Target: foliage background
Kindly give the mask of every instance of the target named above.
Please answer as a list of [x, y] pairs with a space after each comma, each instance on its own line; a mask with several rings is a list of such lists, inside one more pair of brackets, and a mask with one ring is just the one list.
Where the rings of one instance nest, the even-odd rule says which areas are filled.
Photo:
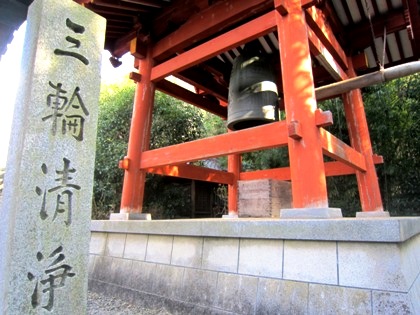
[[[93, 219], [108, 219], [111, 212], [119, 211], [124, 171], [118, 168], [118, 163], [126, 154], [130, 128], [135, 89], [135, 85], [128, 81], [118, 86], [113, 85], [104, 87], [101, 92], [96, 153], [93, 210]], [[203, 122], [203, 115], [200, 110], [164, 94], [157, 92], [155, 97], [150, 147], [152, 149], [189, 141], [203, 137], [205, 133]], [[181, 183], [169, 182], [163, 177], [148, 173], [146, 181], [144, 211], [153, 212], [153, 218], [171, 218], [175, 217], [189, 207], [190, 200], [189, 195], [189, 188]]]
[[[403, 216], [420, 215], [420, 73], [409, 77], [399, 79], [380, 85], [372, 86], [362, 90], [374, 153], [384, 156], [385, 164], [376, 166], [385, 209], [393, 216]], [[118, 86], [108, 86], [101, 95], [96, 159], [93, 218], [109, 218], [109, 212], [118, 211], [122, 188], [123, 172], [117, 166], [119, 160], [126, 154], [134, 93], [134, 86], [131, 82]], [[155, 99], [154, 116], [152, 127], [151, 148], [156, 148], [218, 134], [225, 133], [225, 122], [218, 118], [158, 92]], [[190, 206], [188, 189], [182, 183], [170, 182], [159, 176], [147, 175], [144, 210], [154, 212], [154, 218], [171, 218], [176, 217]], [[330, 206], [341, 208], [345, 216], [354, 216], [356, 212], [361, 210], [355, 176], [327, 177], [329, 200]], [[289, 165], [286, 147], [243, 154], [243, 170], [267, 169]], [[349, 144], [348, 132], [341, 100], [337, 98], [320, 103], [318, 107], [331, 110], [334, 116], [334, 125], [328, 128], [330, 132]], [[219, 164], [226, 168], [226, 158], [219, 158]]]

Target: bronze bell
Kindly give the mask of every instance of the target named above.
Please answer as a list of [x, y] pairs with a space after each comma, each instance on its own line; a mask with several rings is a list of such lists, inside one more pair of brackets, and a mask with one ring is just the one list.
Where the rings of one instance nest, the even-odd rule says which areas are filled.
[[257, 126], [278, 120], [278, 92], [276, 82], [276, 75], [269, 55], [261, 55], [256, 54], [247, 57], [241, 54], [234, 60], [232, 72], [229, 84], [228, 109], [228, 128], [232, 130], [238, 130]]

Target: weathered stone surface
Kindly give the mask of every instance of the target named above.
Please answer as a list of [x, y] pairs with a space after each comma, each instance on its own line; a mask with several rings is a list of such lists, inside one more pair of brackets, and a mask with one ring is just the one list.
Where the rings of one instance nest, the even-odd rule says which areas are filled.
[[185, 237], [175, 236], [173, 242], [173, 248], [172, 253], [171, 264], [176, 265], [188, 267], [193, 267], [200, 268], [202, 263], [203, 238], [199, 237]]
[[280, 218], [283, 219], [333, 219], [342, 218], [342, 214], [341, 209], [337, 208], [297, 208], [287, 209], [283, 208], [280, 212]]
[[[410, 288], [413, 288], [414, 284], [413, 283], [419, 278], [420, 274], [420, 234], [413, 237], [399, 246], [402, 263], [401, 269], [407, 281]], [[420, 304], [420, 298], [419, 300], [419, 306]]]
[[109, 267], [112, 263], [113, 258], [112, 257], [104, 256], [97, 256], [95, 259], [95, 267], [92, 275], [93, 279], [99, 280], [105, 282], [111, 282], [113, 278], [113, 274], [111, 269]]
[[224, 310], [231, 311], [238, 314], [254, 314], [255, 312], [258, 283], [258, 279], [259, 278], [234, 274], [220, 273], [218, 277], [217, 290], [217, 299], [216, 306]]
[[[400, 252], [400, 248], [397, 244], [357, 243], [343, 243], [338, 243], [338, 253], [340, 285], [355, 287], [361, 287], [380, 290], [386, 290], [408, 292], [412, 282], [407, 279], [405, 272], [402, 268], [402, 262], [403, 258]], [[419, 269], [418, 265], [413, 267]]]
[[409, 291], [408, 295], [411, 301], [413, 307], [414, 313], [415, 314], [420, 314], [420, 274], [416, 279]]
[[188, 302], [193, 303], [200, 306], [207, 306], [212, 307], [217, 296], [217, 291], [218, 273], [213, 271], [186, 268], [184, 274], [183, 289], [181, 293], [182, 300]]
[[[95, 292], [110, 298], [109, 299], [111, 303], [115, 297], [127, 303], [129, 303], [145, 309], [145, 312], [152, 314], [166, 314], [166, 310], [170, 310], [170, 314], [186, 314], [225, 315], [231, 315], [233, 313], [213, 308], [200, 306], [190, 303], [178, 300], [170, 299], [145, 292], [141, 292], [125, 288], [122, 291], [121, 287], [110, 284], [106, 284], [93, 280], [89, 280], [89, 290]], [[120, 308], [116, 308], [116, 312], [123, 314], [127, 314]], [[131, 308], [128, 312], [132, 312]]]
[[390, 217], [390, 216], [389, 212], [385, 211], [369, 211], [365, 212], [356, 212], [356, 217], [359, 218], [371, 218], [386, 217]]
[[103, 255], [105, 251], [108, 233], [97, 233], [93, 232], [92, 234], [91, 232], [90, 245], [89, 252], [90, 254]]
[[110, 279], [109, 282], [119, 285], [123, 286], [131, 281], [132, 262], [134, 262], [132, 260], [122, 259], [124, 258], [119, 258], [113, 257], [111, 263], [107, 268], [108, 269], [110, 274], [109, 275]]
[[309, 295], [308, 310], [307, 314], [311, 315], [326, 314], [344, 315], [351, 314], [372, 314], [371, 301], [371, 294], [370, 290], [366, 290], [334, 286], [314, 284], [309, 284]]
[[118, 220], [151, 220], [151, 214], [149, 213], [111, 213], [110, 218], [111, 221]]
[[123, 257], [124, 249], [126, 238], [126, 234], [114, 233], [109, 233], [108, 236], [105, 249], [105, 254], [106, 256], [119, 257]]
[[338, 284], [337, 273], [337, 251], [335, 242], [294, 241], [284, 241], [284, 261], [283, 278], [285, 279], [330, 284]]
[[390, 292], [372, 291], [372, 295], [373, 315], [391, 314], [406, 315], [412, 315], [416, 314], [412, 304], [407, 294], [403, 293]]
[[204, 238], [202, 268], [211, 270], [233, 272], [237, 272], [238, 264], [239, 239], [228, 239], [208, 238]]
[[24, 75], [18, 92], [13, 121], [11, 140], [12, 145], [9, 153], [0, 221], [0, 313], [15, 314], [32, 314], [45, 312], [82, 314], [86, 313], [87, 273], [90, 231], [89, 226], [90, 222], [98, 106], [101, 58], [106, 21], [73, 1], [45, 0], [35, 0], [29, 8], [22, 67]]
[[92, 231], [120, 233], [190, 236], [255, 238], [270, 239], [310, 240], [339, 241], [380, 242], [390, 243], [403, 242], [420, 233], [420, 217], [392, 217], [390, 218], [360, 219], [354, 218], [320, 219], [290, 219], [284, 220], [264, 218], [265, 219], [246, 218], [226, 220], [216, 219], [176, 220], [136, 221], [92, 221], [91, 227]]
[[127, 234], [124, 251], [124, 255], [123, 253], [124, 258], [138, 260], [145, 260], [147, 244], [148, 240], [148, 235], [136, 234]]
[[282, 314], [307, 314], [308, 291], [309, 291], [307, 283], [264, 278], [260, 278], [258, 286], [258, 294], [255, 314], [261, 315]]
[[88, 266], [88, 278], [93, 278], [93, 273], [95, 269], [95, 260], [96, 256], [94, 255], [89, 255]]
[[172, 249], [173, 237], [169, 236], [149, 235], [148, 243], [147, 247], [146, 256], [146, 261], [151, 262], [170, 264]]
[[282, 278], [283, 254], [283, 240], [267, 240], [247, 239], [243, 239], [240, 241], [239, 264], [238, 273], [266, 277]]
[[168, 298], [180, 300], [182, 295], [182, 290], [184, 290], [183, 284], [184, 276], [184, 268], [176, 266], [168, 265], [164, 265], [158, 264], [156, 267], [154, 280], [153, 285], [153, 292], [158, 295]]
[[[398, 313], [417, 314], [419, 309], [418, 294], [420, 286], [418, 266], [418, 235], [398, 244], [382, 243], [384, 245], [398, 248], [400, 268], [407, 279], [411, 279], [411, 286], [408, 292], [402, 292], [373, 289], [369, 287], [359, 287], [341, 284], [339, 271], [336, 266], [344, 262], [338, 258], [341, 244], [354, 244], [356, 249], [365, 245], [378, 246], [381, 242], [331, 242], [307, 240], [261, 239], [249, 238], [245, 230], [236, 230], [244, 237], [238, 238], [176, 236], [172, 237], [155, 235], [160, 241], [172, 244], [171, 264], [165, 263], [151, 263], [128, 259], [128, 263], [121, 263], [121, 267], [114, 265], [122, 258], [94, 256], [92, 278], [98, 273], [103, 291], [119, 294], [130, 291], [127, 298], [146, 299], [147, 305], [158, 306], [163, 305], [175, 313], [184, 314], [359, 314], [389, 314]], [[191, 266], [174, 265], [175, 261], [182, 256], [183, 251], [193, 249], [199, 252], [202, 245], [203, 264]], [[368, 258], [357, 262], [357, 272], [362, 272], [368, 263], [380, 264], [376, 259], [372, 261]], [[279, 270], [270, 268], [281, 253], [284, 276]], [[256, 220], [247, 226], [251, 228], [267, 221]], [[258, 258], [266, 271], [258, 268]], [[244, 228], [233, 221], [229, 221], [233, 226]], [[334, 285], [322, 284], [331, 281]], [[188, 247], [189, 242], [193, 243], [192, 248]], [[390, 253], [384, 252], [385, 257]], [[196, 256], [191, 254], [192, 260]], [[325, 226], [321, 220], [320, 225]]]
[[157, 265], [155, 263], [151, 263], [139, 261], [133, 261], [132, 265], [131, 276], [131, 280], [127, 283], [128, 287], [138, 291], [141, 291], [150, 293], [154, 293], [153, 291]]

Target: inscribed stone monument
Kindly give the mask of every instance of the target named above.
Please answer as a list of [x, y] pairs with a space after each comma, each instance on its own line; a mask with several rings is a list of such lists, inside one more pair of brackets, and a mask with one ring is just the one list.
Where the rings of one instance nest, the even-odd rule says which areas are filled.
[[71, 0], [35, 0], [29, 8], [27, 29], [22, 62], [22, 81], [17, 97], [5, 179], [3, 200], [0, 216], [0, 314], [86, 314], [87, 267], [91, 205], [100, 79], [100, 70], [105, 30], [105, 20]]

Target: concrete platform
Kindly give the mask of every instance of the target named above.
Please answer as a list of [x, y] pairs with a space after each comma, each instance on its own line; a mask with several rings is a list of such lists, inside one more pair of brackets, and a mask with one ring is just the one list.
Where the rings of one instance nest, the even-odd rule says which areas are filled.
[[164, 306], [175, 313], [184, 314], [399, 314], [420, 314], [420, 218], [379, 218], [283, 220], [275, 219], [216, 219], [153, 221], [93, 221], [90, 253], [89, 280], [90, 289], [116, 295], [143, 306], [154, 307]]

